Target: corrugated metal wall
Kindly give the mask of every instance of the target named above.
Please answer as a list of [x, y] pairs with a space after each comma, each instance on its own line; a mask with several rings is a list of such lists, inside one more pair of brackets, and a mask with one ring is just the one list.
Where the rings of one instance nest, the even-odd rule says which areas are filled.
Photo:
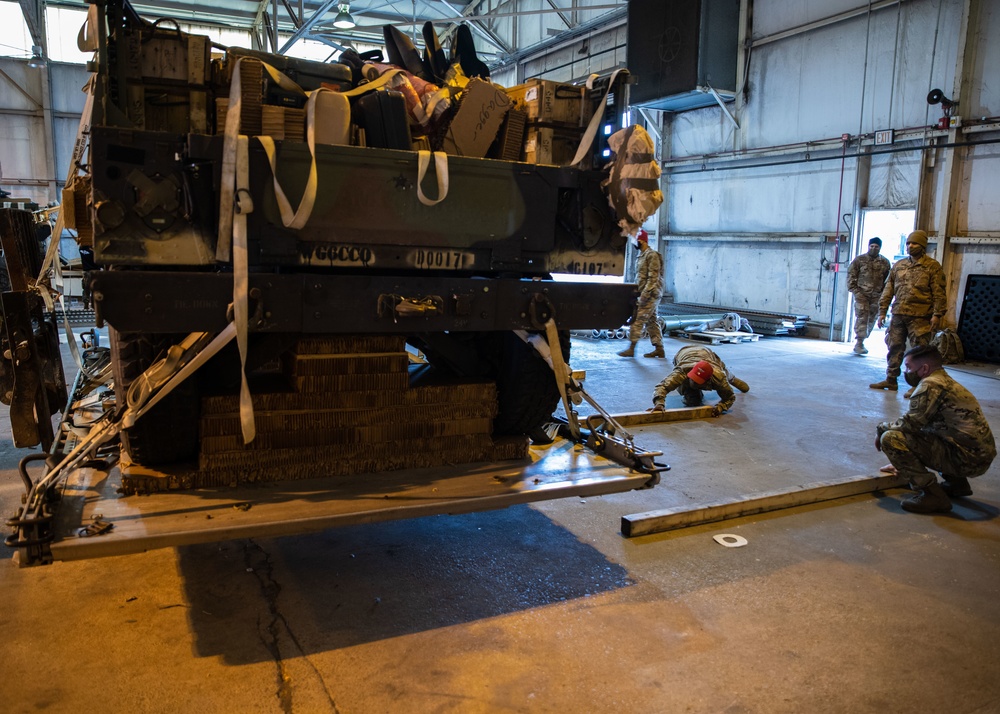
[[[0, 58], [0, 172], [0, 185], [14, 197], [28, 198], [42, 205], [60, 201], [60, 193], [69, 169], [68, 164], [86, 97], [81, 89], [90, 76], [83, 65], [51, 63], [41, 68], [30, 68], [24, 59]], [[46, 82], [51, 82], [51, 106], [47, 97]], [[55, 148], [51, 156], [48, 149], [50, 145]]]
[[[840, 325], [847, 307], [846, 277], [820, 268], [821, 257], [833, 260], [833, 244], [824, 244], [823, 237], [853, 230], [861, 208], [916, 208], [918, 226], [938, 235], [935, 248], [948, 273], [951, 304], [958, 304], [968, 273], [1000, 273], [1000, 206], [995, 198], [1000, 179], [1000, 144], [919, 150], [932, 141], [947, 145], [1000, 140], [1000, 125], [985, 126], [977, 133], [929, 131], [942, 115], [941, 107], [927, 105], [928, 90], [937, 87], [953, 99], [966, 90], [958, 112], [967, 120], [1000, 116], [1000, 1], [916, 0], [868, 5], [853, 1], [815, 3], [807, 0], [753, 0], [746, 100], [728, 105], [739, 124], [738, 130], [718, 106], [664, 117], [665, 203], [659, 214], [670, 290], [677, 300], [805, 313], [821, 324], [830, 321], [834, 280], [838, 280], [836, 324]], [[872, 132], [893, 128], [900, 137], [885, 153], [870, 153]], [[963, 22], [971, 9], [967, 45], [963, 40]], [[955, 193], [951, 213], [947, 212], [950, 191]], [[845, 152], [839, 137], [851, 135]]]

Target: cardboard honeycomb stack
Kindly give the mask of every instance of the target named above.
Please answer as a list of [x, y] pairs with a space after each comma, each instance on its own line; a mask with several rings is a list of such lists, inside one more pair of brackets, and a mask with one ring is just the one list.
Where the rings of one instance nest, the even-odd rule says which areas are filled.
[[201, 445], [198, 468], [160, 488], [145, 469], [136, 470], [133, 484], [123, 484], [127, 490], [140, 491], [237, 485], [252, 482], [271, 482], [510, 459], [527, 458], [527, 438], [493, 439], [490, 432], [497, 407], [495, 385], [488, 381], [432, 381], [410, 384], [409, 357], [401, 336], [337, 336], [301, 339], [282, 360], [292, 391], [254, 394], [253, 401], [257, 435], [253, 442], [243, 446], [237, 396], [203, 397], [200, 425]]
[[299, 142], [305, 141], [305, 110], [296, 108], [264, 105], [261, 107], [262, 113], [262, 133], [278, 140], [285, 140]]

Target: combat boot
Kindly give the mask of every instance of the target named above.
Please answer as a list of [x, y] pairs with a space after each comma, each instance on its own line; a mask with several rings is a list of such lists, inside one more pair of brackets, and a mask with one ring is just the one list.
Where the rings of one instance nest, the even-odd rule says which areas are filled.
[[919, 490], [918, 494], [902, 501], [901, 506], [906, 511], [925, 514], [936, 513], [946, 513], [952, 511], [952, 505], [947, 494], [936, 481], [930, 485]]
[[662, 345], [653, 345], [654, 349], [650, 352], [643, 355], [646, 358], [665, 358], [665, 354]]
[[626, 357], [633, 357], [635, 353], [636, 342], [632, 341], [626, 349], [622, 351], [617, 353], [619, 356]]
[[870, 384], [869, 387], [873, 389], [883, 389], [891, 391], [897, 391], [898, 389], [897, 379], [893, 377], [887, 377], [885, 380]]
[[750, 389], [749, 385], [744, 381], [738, 378], [734, 377], [728, 381], [731, 385], [743, 393], [747, 393]]
[[859, 339], [855, 343], [853, 350], [854, 354], [863, 355], [868, 354], [868, 350], [864, 345], [863, 340]]
[[951, 498], [959, 498], [971, 496], [973, 492], [967, 478], [963, 477], [954, 477], [941, 474], [945, 481], [940, 484], [941, 489]]

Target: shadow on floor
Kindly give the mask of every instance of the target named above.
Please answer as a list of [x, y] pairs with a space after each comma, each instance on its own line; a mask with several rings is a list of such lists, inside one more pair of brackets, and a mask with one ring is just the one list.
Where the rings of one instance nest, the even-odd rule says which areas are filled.
[[633, 584], [625, 569], [536, 511], [522, 505], [501, 511], [426, 518], [344, 528], [307, 536], [193, 546], [178, 549], [178, 566], [190, 605], [190, 618], [197, 656], [220, 656], [230, 665], [271, 659], [285, 631], [299, 654], [327, 651], [531, 609], [622, 588]]

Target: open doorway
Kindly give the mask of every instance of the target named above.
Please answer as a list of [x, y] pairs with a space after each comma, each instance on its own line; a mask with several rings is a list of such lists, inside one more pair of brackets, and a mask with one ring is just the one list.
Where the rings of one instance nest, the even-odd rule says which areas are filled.
[[[881, 254], [892, 264], [906, 256], [905, 247], [905, 238], [914, 229], [915, 219], [915, 209], [862, 209], [859, 229], [856, 233], [852, 255], [857, 256], [866, 253], [870, 239], [877, 237], [882, 241]], [[854, 298], [849, 293], [848, 312], [850, 319], [848, 329], [842, 339], [848, 340], [854, 333]]]
[[862, 209], [861, 224], [857, 242], [855, 246], [854, 255], [860, 255], [867, 250], [869, 240], [878, 236], [882, 241], [881, 254], [893, 263], [906, 256], [905, 245], [905, 237], [914, 230], [915, 220], [915, 209]]

